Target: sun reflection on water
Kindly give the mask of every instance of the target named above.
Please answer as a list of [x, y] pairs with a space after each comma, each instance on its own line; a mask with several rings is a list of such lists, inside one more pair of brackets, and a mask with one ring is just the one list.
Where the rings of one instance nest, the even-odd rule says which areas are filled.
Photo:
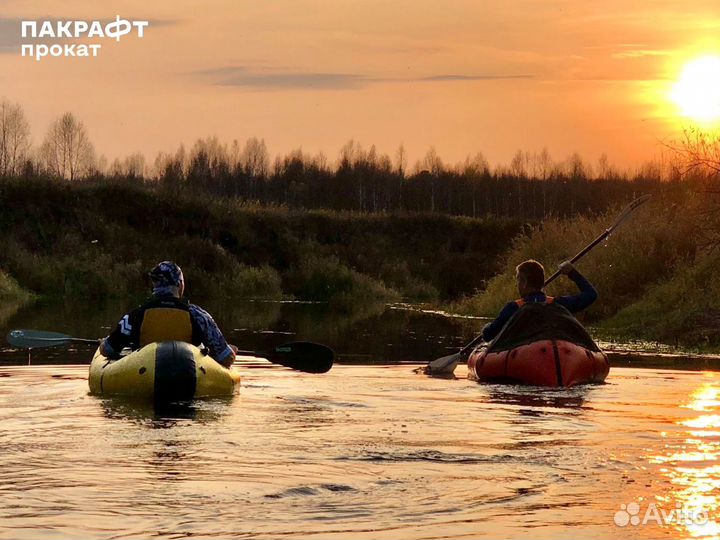
[[666, 454], [649, 457], [651, 463], [661, 465], [660, 473], [667, 478], [673, 488], [664, 496], [656, 496], [658, 503], [670, 508], [682, 507], [689, 511], [705, 512], [708, 519], [695, 522], [691, 520], [680, 520], [667, 524], [685, 535], [695, 538], [720, 538], [720, 525], [718, 511], [720, 507], [718, 496], [720, 492], [720, 430], [720, 386], [714, 379], [714, 374], [708, 374], [709, 381], [692, 393], [688, 402], [681, 405], [681, 409], [702, 413], [698, 416], [675, 421], [681, 429], [674, 436], [664, 433]]

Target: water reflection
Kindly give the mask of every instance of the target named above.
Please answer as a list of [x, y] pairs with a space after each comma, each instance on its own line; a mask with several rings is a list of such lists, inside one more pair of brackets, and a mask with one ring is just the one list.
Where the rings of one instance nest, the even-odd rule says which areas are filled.
[[153, 429], [166, 429], [175, 427], [183, 423], [194, 422], [205, 424], [220, 420], [224, 415], [223, 406], [231, 402], [235, 396], [220, 397], [209, 400], [195, 400], [186, 402], [164, 403], [155, 403], [151, 401], [140, 401], [117, 396], [111, 397], [96, 398], [99, 403], [105, 418], [116, 420], [123, 420], [146, 426]]
[[[272, 327], [281, 317], [283, 306], [281, 302], [262, 301], [221, 302], [216, 301], [211, 303], [211, 307], [206, 308], [212, 312], [213, 316], [227, 332], [247, 332], [251, 333], [266, 330]], [[201, 303], [204, 307], [206, 304]]]
[[134, 475], [144, 484], [150, 482], [167, 487], [169, 482], [180, 483], [193, 478], [197, 468], [206, 463], [212, 454], [212, 445], [205, 441], [201, 431], [227, 417], [229, 408], [234, 400], [234, 396], [172, 403], [156, 403], [113, 397], [93, 398], [98, 402], [104, 417], [110, 421], [107, 428], [110, 432], [109, 437], [124, 456], [128, 474]]
[[0, 328], [2, 328], [7, 324], [8, 320], [16, 314], [20, 309], [23, 305], [23, 302], [11, 300], [3, 300], [0, 304]]
[[585, 385], [568, 388], [555, 389], [514, 385], [507, 385], [493, 384], [484, 386], [493, 402], [532, 408], [580, 409], [595, 387], [594, 385]]
[[[371, 363], [422, 362], [454, 352], [476, 334], [483, 321], [469, 319], [457, 319], [372, 303], [358, 305], [355, 310], [339, 312], [325, 304], [247, 301], [225, 302], [215, 299], [205, 302], [201, 299], [197, 302], [210, 311], [230, 341], [244, 349], [265, 350], [287, 341], [306, 340], [327, 344], [335, 350], [341, 363]], [[82, 302], [44, 303], [40, 302], [24, 308], [0, 323], [0, 335], [4, 336], [10, 328], [32, 328], [55, 331], [78, 337], [97, 338], [107, 334], [121, 315], [141, 300], [113, 300], [89, 309]], [[44, 348], [32, 351], [33, 364], [70, 364], [89, 363], [95, 345], [74, 345], [70, 347]], [[27, 351], [9, 349], [2, 339], [0, 343], [0, 365], [27, 364]]]
[[[713, 374], [614, 369], [609, 384], [560, 390], [477, 384], [461, 377], [465, 367], [458, 366], [458, 381], [445, 381], [414, 375], [408, 366], [339, 366], [319, 378], [284, 369], [248, 370], [240, 396], [229, 399], [201, 401], [162, 408], [87, 395], [86, 366], [9, 367], [0, 369], [0, 506], [3, 510], [0, 538], [178, 538], [182, 537], [355, 538], [377, 535], [388, 538], [653, 538], [717, 537], [719, 459], [720, 378]], [[647, 507], [651, 501], [668, 512], [687, 502], [704, 505], [711, 515], [707, 524], [680, 522], [662, 526], [623, 524], [614, 518], [621, 508]]]
[[701, 415], [682, 419], [675, 422], [680, 428], [676, 434], [671, 431], [661, 433], [666, 442], [667, 453], [650, 457], [650, 462], [660, 466], [660, 473], [668, 479], [671, 487], [667, 494], [654, 496], [658, 505], [669, 511], [674, 509], [684, 514], [677, 514], [666, 525], [694, 538], [720, 538], [720, 523], [718, 513], [720, 506], [718, 499], [720, 492], [720, 386], [716, 378], [716, 374], [706, 373], [705, 377], [711, 379], [693, 392], [681, 407]]

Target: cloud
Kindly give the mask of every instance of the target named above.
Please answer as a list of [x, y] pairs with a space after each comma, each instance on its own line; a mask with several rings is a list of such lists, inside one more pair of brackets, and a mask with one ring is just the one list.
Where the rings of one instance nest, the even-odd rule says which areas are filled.
[[672, 54], [672, 52], [668, 50], [648, 50], [639, 49], [635, 50], [630, 50], [614, 53], [611, 56], [614, 58], [622, 59], [629, 58], [639, 58], [651, 56], [667, 56]]
[[518, 79], [530, 79], [534, 77], [531, 75], [436, 75], [438, 76], [433, 76], [416, 79], [416, 81], [436, 82], [453, 81], [474, 81], [495, 80]]
[[224, 67], [221, 68], [196, 72], [197, 74], [213, 79], [213, 83], [219, 85], [271, 89], [350, 89], [357, 88], [365, 83], [366, 79], [360, 75], [344, 73], [310, 72], [273, 72], [255, 71], [242, 67]]
[[19, 51], [19, 47], [21, 43], [21, 19], [0, 18], [0, 53], [14, 52], [15, 50]]
[[375, 78], [358, 74], [322, 72], [289, 72], [251, 69], [246, 67], [228, 66], [219, 68], [194, 72], [193, 74], [209, 80], [216, 85], [268, 89], [356, 89], [374, 84], [386, 83], [449, 82], [501, 80], [510, 79], [530, 79], [532, 75], [473, 75], [447, 74], [417, 78]]
[[668, 49], [653, 48], [644, 43], [611, 43], [604, 45], [587, 46], [583, 49], [594, 51], [607, 52], [611, 58], [619, 59], [638, 58], [658, 56], [668, 56], [673, 54], [673, 51]]

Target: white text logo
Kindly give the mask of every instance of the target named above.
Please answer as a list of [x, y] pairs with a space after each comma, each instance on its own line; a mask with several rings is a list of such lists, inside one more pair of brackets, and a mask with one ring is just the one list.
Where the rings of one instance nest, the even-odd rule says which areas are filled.
[[[76, 20], [67, 20], [21, 21], [21, 38], [48, 40], [91, 38], [109, 38], [119, 42], [122, 37], [135, 32], [138, 38], [144, 38], [145, 29], [149, 26], [149, 21], [132, 21], [121, 19], [119, 15], [111, 22]], [[89, 44], [31, 43], [26, 43], [21, 45], [22, 56], [34, 57], [38, 61], [46, 57], [97, 57], [102, 44], [98, 43]]]

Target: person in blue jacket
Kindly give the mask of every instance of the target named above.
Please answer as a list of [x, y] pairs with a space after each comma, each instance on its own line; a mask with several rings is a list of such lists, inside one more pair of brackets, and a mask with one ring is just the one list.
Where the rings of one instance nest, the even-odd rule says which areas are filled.
[[507, 303], [494, 321], [485, 326], [482, 333], [484, 341], [488, 342], [495, 338], [510, 319], [522, 306], [528, 303], [540, 303], [549, 304], [553, 302], [563, 306], [572, 313], [576, 313], [585, 309], [595, 302], [598, 296], [597, 291], [589, 281], [578, 272], [570, 262], [565, 262], [560, 265], [560, 272], [568, 277], [578, 286], [579, 294], [566, 296], [554, 297], [547, 296], [544, 291], [545, 274], [543, 266], [535, 260], [528, 260], [516, 266], [516, 278], [520, 299]]
[[236, 348], [228, 343], [210, 314], [198, 306], [187, 301], [183, 296], [185, 285], [183, 273], [180, 267], [172, 261], [164, 261], [159, 263], [150, 271], [149, 276], [152, 283], [152, 295], [144, 304], [123, 316], [114, 329], [101, 343], [100, 348], [102, 355], [111, 358], [117, 358], [124, 347], [135, 350], [153, 342], [170, 341], [182, 341], [207, 347], [210, 356], [223, 366], [228, 367], [232, 365], [236, 356]]

